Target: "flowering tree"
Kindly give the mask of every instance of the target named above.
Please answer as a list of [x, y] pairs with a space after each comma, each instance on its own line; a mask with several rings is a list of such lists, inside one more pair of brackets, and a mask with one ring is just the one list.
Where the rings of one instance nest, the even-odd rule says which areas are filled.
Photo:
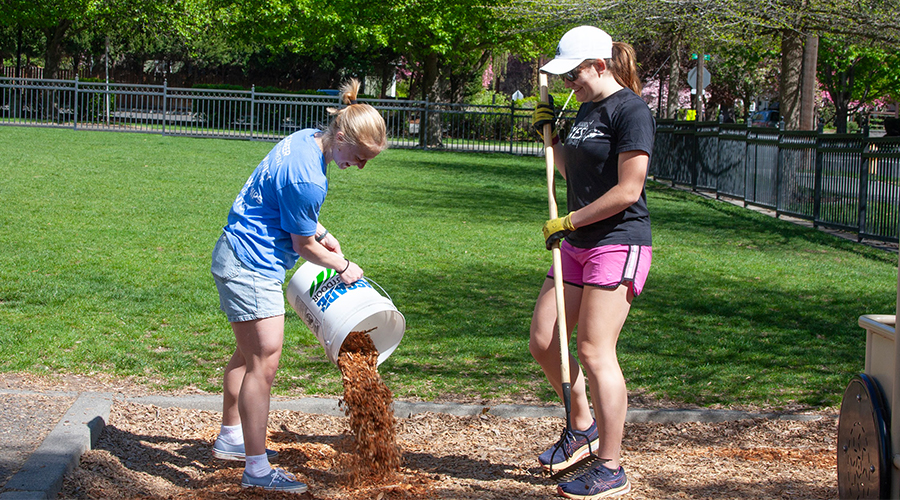
[[[661, 79], [653, 79], [646, 82], [642, 90], [642, 97], [651, 109], [659, 116], [663, 116], [665, 110], [659, 110], [658, 105], [660, 98], [660, 89], [662, 92], [663, 96], [668, 96], [672, 95], [669, 91], [669, 85], [667, 81], [662, 81], [662, 90], [660, 87]], [[683, 109], [691, 107], [692, 99], [692, 94], [689, 89], [682, 87], [677, 89], [674, 95], [677, 95], [677, 104], [674, 109]], [[707, 100], [711, 97], [708, 86], [704, 95]]]

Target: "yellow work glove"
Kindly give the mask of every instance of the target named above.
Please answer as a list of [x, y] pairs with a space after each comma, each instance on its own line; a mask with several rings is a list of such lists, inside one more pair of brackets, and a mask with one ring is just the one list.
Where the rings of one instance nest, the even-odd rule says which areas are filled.
[[542, 103], [537, 104], [533, 113], [532, 122], [534, 128], [543, 141], [544, 126], [549, 123], [551, 127], [551, 144], [556, 144], [559, 140], [558, 133], [556, 129], [556, 116], [553, 104], [552, 96], [549, 97], [550, 104]]
[[553, 245], [564, 238], [568, 233], [576, 229], [572, 223], [571, 218], [571, 213], [570, 213], [564, 217], [552, 219], [547, 221], [542, 228], [546, 243], [546, 247], [548, 250], [552, 249]]

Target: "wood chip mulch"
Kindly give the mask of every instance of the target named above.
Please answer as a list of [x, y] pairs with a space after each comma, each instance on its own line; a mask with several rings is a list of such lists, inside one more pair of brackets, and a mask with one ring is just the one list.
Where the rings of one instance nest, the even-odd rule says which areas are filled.
[[[300, 495], [240, 489], [243, 462], [222, 462], [211, 457], [211, 447], [219, 428], [221, 413], [158, 407], [119, 400], [113, 406], [109, 422], [96, 448], [83, 455], [81, 463], [65, 480], [61, 497], [76, 499], [248, 499], [269, 498], [354, 500], [421, 499], [541, 499], [555, 496], [555, 485], [540, 471], [535, 457], [554, 442], [564, 422], [559, 418], [500, 418], [490, 414], [462, 417], [430, 413], [397, 419], [397, 441], [403, 454], [399, 473], [374, 481], [365, 477], [356, 482], [347, 469], [354, 448], [347, 417], [332, 417], [281, 410], [270, 412], [269, 447], [281, 453], [275, 464], [293, 473], [309, 485], [309, 492]], [[836, 450], [837, 418], [824, 413], [820, 419], [810, 422], [756, 419], [723, 423], [627, 424], [622, 463], [633, 485], [632, 491], [622, 499], [824, 499], [837, 497]]]

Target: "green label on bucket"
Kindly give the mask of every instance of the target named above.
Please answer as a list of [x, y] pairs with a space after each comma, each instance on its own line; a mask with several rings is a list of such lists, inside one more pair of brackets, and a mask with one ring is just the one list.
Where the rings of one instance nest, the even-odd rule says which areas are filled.
[[332, 269], [326, 269], [318, 274], [315, 280], [311, 285], [309, 289], [309, 294], [310, 298], [312, 298], [317, 289], [325, 282], [329, 279], [337, 275], [336, 271]]

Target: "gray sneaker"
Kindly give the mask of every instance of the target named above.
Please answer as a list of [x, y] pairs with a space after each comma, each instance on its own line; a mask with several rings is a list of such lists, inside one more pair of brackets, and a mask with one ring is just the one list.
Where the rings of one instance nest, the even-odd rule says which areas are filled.
[[245, 471], [243, 475], [241, 484], [242, 488], [260, 487], [266, 490], [275, 491], [281, 491], [295, 493], [302, 493], [306, 492], [308, 488], [306, 484], [297, 481], [295, 476], [281, 469], [277, 469], [273, 468], [268, 475], [258, 478], [251, 476]]
[[[225, 444], [221, 439], [217, 438], [213, 446], [213, 457], [224, 460], [241, 461], [245, 461], [245, 449], [244, 444], [236, 445]], [[274, 450], [266, 449], [266, 453], [267, 457], [270, 461], [277, 457], [278, 453]]]

